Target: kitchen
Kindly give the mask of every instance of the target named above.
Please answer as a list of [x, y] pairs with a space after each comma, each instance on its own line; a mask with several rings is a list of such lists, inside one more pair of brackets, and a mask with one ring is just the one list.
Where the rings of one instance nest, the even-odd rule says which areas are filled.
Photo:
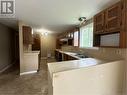
[[[74, 5], [70, 6], [70, 2], [64, 3], [65, 1], [60, 2], [59, 1], [60, 5], [56, 4], [57, 0], [55, 0], [52, 2], [45, 1], [45, 4], [43, 0], [38, 3], [34, 1], [30, 5], [30, 9], [33, 4], [37, 4], [36, 9], [41, 9], [44, 13], [37, 11], [34, 14], [31, 9], [25, 14], [21, 15], [17, 14], [19, 16], [18, 25], [19, 45], [19, 64], [20, 62], [18, 77], [18, 81], [23, 78], [22, 84], [25, 79], [28, 83], [25, 81], [24, 89], [21, 93], [25, 92], [26, 93], [21, 95], [29, 94], [44, 95], [105, 95], [127, 95], [127, 76], [126, 71], [127, 55], [127, 0], [109, 0], [97, 2], [96, 0], [92, 3], [94, 4], [88, 3], [88, 7], [83, 5], [88, 0], [84, 1], [74, 2]], [[45, 8], [48, 3], [50, 6], [50, 3], [54, 4], [50, 10]], [[20, 6], [19, 2], [25, 6], [27, 5], [27, 2], [23, 4], [23, 1], [16, 1]], [[75, 4], [79, 4], [81, 7], [74, 6]], [[43, 1], [43, 6], [39, 7], [39, 4], [42, 4]], [[63, 2], [65, 6], [61, 8], [62, 4]], [[17, 92], [20, 90], [13, 90]], [[60, 15], [57, 15], [59, 11]], [[94, 7], [89, 7], [91, 5]], [[32, 83], [37, 85], [32, 85]]]
[[[45, 50], [46, 52], [46, 56], [42, 57], [42, 59], [54, 58], [54, 55], [57, 62], [49, 63], [47, 63], [48, 67], [48, 83], [49, 81], [48, 91], [49, 95], [77, 95], [79, 92], [78, 90], [71, 92], [72, 88], [75, 89], [80, 89], [80, 93], [80, 95], [84, 95], [82, 94], [86, 93], [89, 95], [96, 95], [104, 93], [105, 94], [106, 93], [114, 95], [122, 95], [124, 86], [125, 74], [125, 64], [126, 52], [126, 39], [127, 33], [122, 30], [126, 30], [125, 24], [123, 23], [127, 23], [123, 19], [125, 15], [124, 8], [121, 1], [120, 1], [107, 8], [94, 16], [94, 18], [88, 20], [84, 17], [79, 18], [79, 22], [81, 20], [80, 25], [70, 30], [57, 35], [55, 40], [56, 48], [52, 49], [52, 54], [50, 50], [46, 50], [53, 46], [51, 45], [47, 45], [42, 53], [43, 55]], [[28, 67], [28, 72], [26, 71], [20, 74], [21, 75], [25, 74], [36, 73], [39, 69], [39, 64], [35, 65], [34, 58], [33, 60], [35, 53], [36, 55], [36, 60], [37, 60], [40, 53], [39, 51], [33, 52], [30, 50], [31, 46], [27, 45], [26, 46], [26, 54], [33, 54], [31, 58], [29, 63], [34, 64], [34, 66], [29, 67], [30, 64], [23, 62], [28, 66], [24, 65], [25, 68]], [[49, 43], [51, 44], [53, 40], [51, 40], [47, 43], [49, 33], [48, 35], [48, 32], [40, 34], [42, 30], [36, 32], [41, 35], [41, 39], [43, 41], [43, 45], [42, 46], [47, 44]], [[73, 81], [71, 82], [66, 80], [66, 77], [69, 77], [68, 74], [71, 76], [68, 80], [73, 79]], [[87, 77], [87, 80], [84, 76], [84, 81], [80, 79], [83, 78], [82, 74]], [[74, 87], [73, 83], [78, 83], [76, 87]], [[92, 83], [93, 84], [90, 88], [86, 88]], [[100, 83], [100, 85], [95, 84], [95, 82]], [[21, 64], [20, 69], [21, 69], [21, 71], [23, 66]], [[72, 74], [78, 72], [79, 69], [79, 73], [78, 73], [74, 75]], [[92, 81], [91, 78], [96, 78]], [[21, 24], [21, 28], [23, 26], [22, 22]], [[81, 84], [77, 82], [80, 80]], [[86, 84], [88, 85], [82, 85], [82, 83]], [[40, 61], [36, 61], [37, 64]], [[92, 92], [88, 91], [92, 89]], [[121, 77], [119, 78], [117, 80], [117, 77]], [[63, 89], [64, 87], [68, 89]], [[45, 37], [45, 41], [44, 43], [44, 39]], [[32, 42], [28, 44], [32, 44]], [[89, 68], [88, 72], [87, 68]], [[79, 77], [79, 79], [76, 78]], [[30, 37], [25, 37], [28, 38]], [[42, 43], [41, 41], [39, 42]], [[32, 61], [33, 63], [30, 62]]]

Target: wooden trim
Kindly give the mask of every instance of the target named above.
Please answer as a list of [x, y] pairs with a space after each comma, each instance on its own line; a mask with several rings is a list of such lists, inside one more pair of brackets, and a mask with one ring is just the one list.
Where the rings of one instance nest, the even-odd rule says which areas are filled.
[[75, 47], [79, 47], [80, 43], [80, 33], [79, 29], [77, 29], [73, 32], [73, 36], [74, 34], [74, 33], [78, 31], [78, 46], [74, 46], [74, 36], [73, 38], [73, 46]]
[[120, 48], [126, 48], [127, 46], [127, 26], [126, 28], [127, 24], [127, 7], [126, 9], [127, 5], [127, 0], [121, 0], [121, 4], [122, 8], [121, 6], [122, 11], [121, 18], [122, 16], [121, 23], [121, 28], [120, 37], [121, 35], [120, 40]]
[[80, 47], [80, 29], [78, 29], [78, 47]]

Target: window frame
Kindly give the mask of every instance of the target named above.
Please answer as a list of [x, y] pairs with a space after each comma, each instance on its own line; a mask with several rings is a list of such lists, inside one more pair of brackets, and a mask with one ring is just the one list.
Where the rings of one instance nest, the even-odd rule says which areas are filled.
[[[80, 39], [81, 41], [81, 35], [80, 37], [81, 33], [81, 28], [85, 27], [89, 27], [89, 26], [91, 23], [93, 27], [94, 29], [94, 23], [92, 22], [90, 23], [88, 23], [88, 24], [83, 26], [79, 28], [79, 35], [80, 33], [79, 38], [79, 44], [80, 42], [79, 47], [79, 48], [92, 49], [92, 48], [95, 49], [99, 49], [95, 47], [94, 48], [94, 43], [93, 42], [95, 41], [92, 42], [93, 46], [91, 47], [81, 47], [81, 45], [80, 47], [81, 43]], [[93, 41], [94, 39], [94, 30], [93, 32]]]
[[[76, 29], [73, 33], [73, 45], [74, 47], [78, 47], [79, 49], [80, 43], [80, 29]], [[77, 32], [78, 32], [78, 46], [74, 46], [74, 33]]]

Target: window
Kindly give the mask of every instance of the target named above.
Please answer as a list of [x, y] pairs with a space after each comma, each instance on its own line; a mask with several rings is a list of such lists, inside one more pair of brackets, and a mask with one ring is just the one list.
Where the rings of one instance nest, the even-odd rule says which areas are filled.
[[90, 24], [89, 24], [85, 26], [80, 28], [80, 47], [93, 47], [93, 23], [92, 23]]
[[79, 31], [75, 31], [77, 32], [74, 32], [74, 46], [78, 46], [79, 42], [78, 43], [79, 39]]

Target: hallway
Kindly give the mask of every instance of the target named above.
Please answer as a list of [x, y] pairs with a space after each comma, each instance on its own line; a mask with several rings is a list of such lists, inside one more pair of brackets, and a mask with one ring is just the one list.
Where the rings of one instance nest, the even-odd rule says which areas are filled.
[[48, 89], [47, 85], [48, 87], [47, 73], [47, 67], [46, 63], [50, 62], [54, 62], [56, 60], [52, 59], [47, 59], [49, 60], [41, 60], [41, 62], [40, 71], [38, 73], [34, 74], [27, 75], [21, 76], [17, 75], [19, 74], [19, 70], [15, 67], [17, 66], [14, 66], [5, 72], [0, 75], [0, 95], [47, 95]]

